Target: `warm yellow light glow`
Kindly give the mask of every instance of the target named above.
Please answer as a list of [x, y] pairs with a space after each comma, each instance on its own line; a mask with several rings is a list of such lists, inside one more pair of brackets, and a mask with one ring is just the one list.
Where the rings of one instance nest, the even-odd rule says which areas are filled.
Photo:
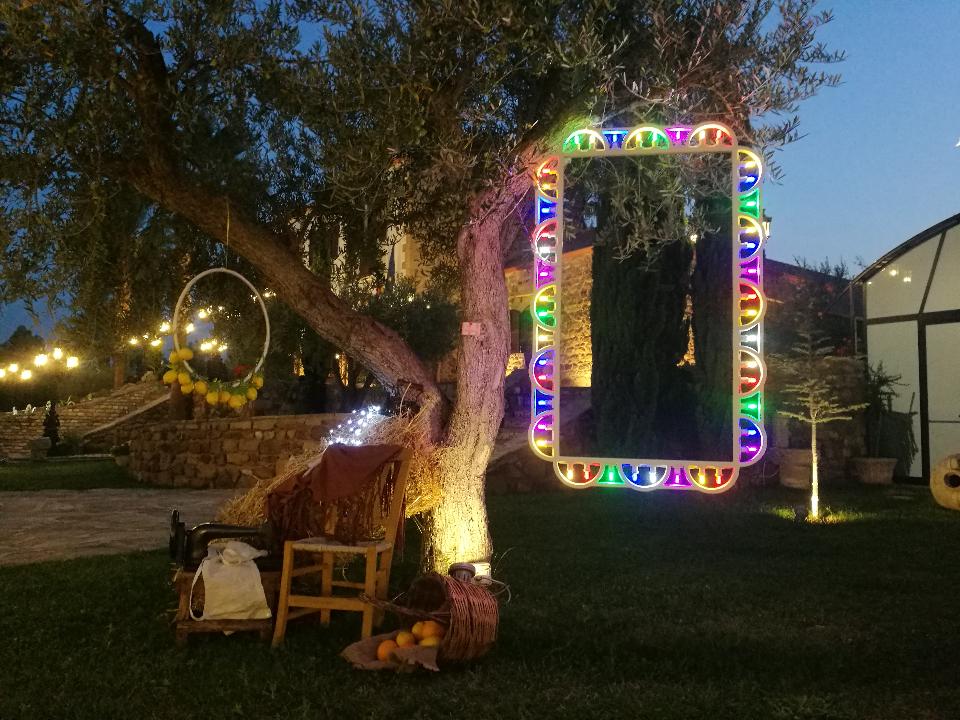
[[73, 369], [79, 366], [79, 358], [75, 356], [69, 356], [66, 361], [66, 367], [69, 369]]
[[194, 324], [192, 323], [188, 323], [185, 328], [186, 333], [189, 334], [194, 332], [196, 328]]
[[25, 381], [32, 379], [32, 372], [28, 369], [24, 369], [20, 375], [20, 380]]
[[574, 472], [571, 466], [570, 468], [568, 468], [566, 473], [566, 477], [568, 481], [572, 481], [574, 478]]
[[33, 361], [34, 365], [38, 367], [41, 367], [47, 364], [48, 358], [46, 354], [41, 353], [36, 356]]
[[60, 361], [63, 357], [63, 352], [61, 348], [58, 347], [53, 349], [52, 355], [54, 360]]
[[899, 272], [896, 268], [892, 268], [891, 270], [890, 268], [889, 275], [892, 277], [896, 277], [899, 273]]
[[752, 317], [757, 315], [758, 314], [758, 310], [754, 308], [750, 308], [745, 311], [745, 315]]
[[151, 347], [156, 347], [160, 346], [162, 342], [159, 338], [154, 338], [150, 343]]
[[19, 370], [19, 365], [16, 363], [11, 363], [7, 368], [10, 373], [17, 373]]
[[214, 346], [212, 342], [208, 341], [203, 341], [199, 347], [202, 352], [210, 352]]
[[2, 379], [6, 377], [6, 370], [2, 368], [0, 368], [0, 379]]
[[690, 242], [694, 244], [698, 241], [699, 237], [697, 233], [694, 233], [689, 236]]
[[222, 344], [216, 349], [221, 353], [229, 349], [229, 346], [226, 344]]
[[904, 276], [901, 280], [905, 283], [911, 283], [912, 281], [912, 277], [910, 276]]
[[131, 346], [135, 346], [139, 344], [139, 339], [136, 337], [131, 337], [128, 342]]
[[547, 441], [543, 439], [537, 439], [536, 441], [536, 445], [542, 447], [548, 445]]
[[159, 328], [159, 332], [163, 334], [169, 333], [171, 328], [170, 323], [166, 321], [161, 323]]

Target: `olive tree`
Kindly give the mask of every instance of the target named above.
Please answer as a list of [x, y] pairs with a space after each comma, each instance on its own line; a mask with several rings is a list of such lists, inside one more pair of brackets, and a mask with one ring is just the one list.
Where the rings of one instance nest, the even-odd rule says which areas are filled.
[[[335, 1], [279, 0], [23, 0], [0, 6], [0, 164], [7, 256], [22, 264], [26, 273], [49, 252], [49, 235], [37, 231], [44, 219], [88, 213], [97, 198], [62, 191], [66, 183], [120, 182], [210, 239], [225, 244], [230, 209], [229, 244], [314, 332], [347, 352], [424, 415], [421, 447], [432, 454], [442, 497], [426, 523], [426, 564], [440, 568], [455, 560], [486, 560], [491, 553], [484, 494], [484, 475], [502, 417], [504, 373], [509, 345], [507, 294], [503, 273], [504, 251], [531, 187], [531, 169], [537, 157], [558, 145], [569, 130], [583, 123], [692, 122], [708, 118], [727, 122], [745, 141], [771, 148], [794, 137], [796, 105], [836, 79], [818, 66], [840, 58], [815, 40], [828, 16], [809, 0], [608, 0]], [[386, 248], [400, 232], [418, 240], [432, 272], [451, 281], [464, 320], [480, 325], [481, 333], [459, 339], [456, 399], [443, 396], [429, 367], [398, 334], [337, 297], [327, 280], [302, 263], [302, 248], [331, 242], [330, 232], [359, 247]]]

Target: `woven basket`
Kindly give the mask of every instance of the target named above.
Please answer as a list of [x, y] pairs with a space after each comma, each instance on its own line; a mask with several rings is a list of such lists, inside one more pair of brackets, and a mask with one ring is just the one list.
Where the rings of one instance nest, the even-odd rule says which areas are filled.
[[396, 603], [364, 598], [369, 602], [379, 608], [403, 617], [418, 620], [434, 620], [446, 626], [446, 631], [439, 649], [438, 661], [448, 663], [460, 663], [480, 658], [490, 650], [496, 640], [499, 617], [499, 607], [496, 599], [486, 587], [472, 583], [466, 583], [438, 573], [430, 573], [415, 580], [408, 591]]

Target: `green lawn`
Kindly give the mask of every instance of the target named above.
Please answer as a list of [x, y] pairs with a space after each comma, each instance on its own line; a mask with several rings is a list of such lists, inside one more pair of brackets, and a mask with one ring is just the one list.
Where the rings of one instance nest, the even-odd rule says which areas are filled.
[[143, 484], [137, 483], [127, 471], [119, 467], [112, 460], [96, 461], [75, 461], [65, 460], [33, 463], [12, 463], [0, 465], [0, 491], [73, 490], [86, 490], [96, 488], [145, 488]]
[[[778, 491], [715, 497], [601, 491], [496, 497], [490, 501], [499, 577], [511, 585], [514, 599], [503, 609], [500, 644], [483, 663], [435, 675], [402, 676], [354, 671], [336, 654], [359, 633], [359, 622], [341, 615], [327, 631], [313, 624], [291, 624], [285, 648], [275, 652], [251, 636], [194, 638], [186, 651], [175, 650], [168, 620], [174, 597], [167, 583], [168, 564], [162, 552], [0, 569], [0, 718], [376, 718], [619, 718], [769, 720], [804, 718], [950, 719], [960, 717], [960, 626], [958, 622], [960, 515], [936, 508], [925, 490], [863, 490], [839, 495], [828, 490], [825, 501], [846, 521], [815, 526], [783, 519], [803, 497]], [[409, 546], [405, 563], [393, 577], [399, 589], [413, 577], [415, 548]]]

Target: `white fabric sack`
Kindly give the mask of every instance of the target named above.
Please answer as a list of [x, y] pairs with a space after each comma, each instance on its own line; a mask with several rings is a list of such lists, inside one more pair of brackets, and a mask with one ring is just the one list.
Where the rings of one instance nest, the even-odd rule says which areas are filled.
[[272, 617], [266, 601], [259, 570], [253, 559], [266, 555], [266, 551], [259, 550], [241, 541], [229, 541], [224, 546], [208, 546], [208, 555], [200, 564], [194, 578], [194, 586], [202, 575], [204, 584], [204, 603], [202, 616], [196, 616], [192, 608], [192, 587], [191, 592], [191, 616], [195, 620], [248, 619], [264, 619]]

